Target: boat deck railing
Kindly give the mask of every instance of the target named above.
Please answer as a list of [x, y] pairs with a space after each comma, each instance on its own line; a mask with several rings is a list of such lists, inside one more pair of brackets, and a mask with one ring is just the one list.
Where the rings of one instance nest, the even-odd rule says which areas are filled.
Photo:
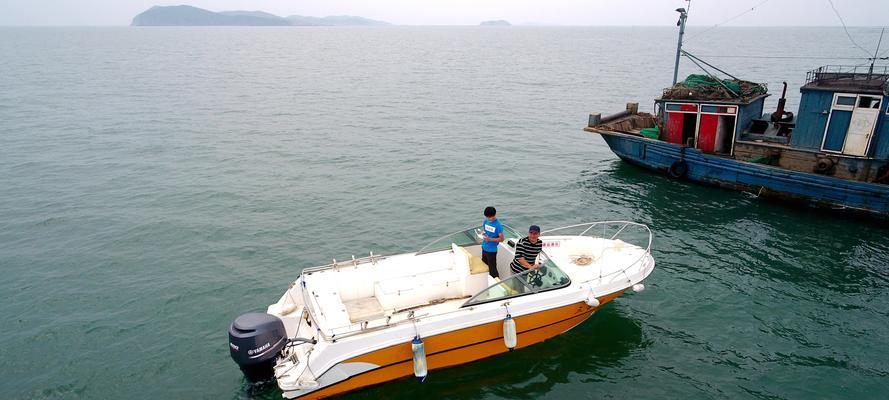
[[301, 272], [301, 274], [308, 274], [328, 270], [335, 270], [344, 267], [357, 266], [361, 264], [370, 263], [374, 264], [379, 261], [388, 258], [385, 256], [376, 255], [370, 252], [370, 255], [365, 257], [357, 258], [353, 255], [351, 260], [342, 261], [338, 262], [335, 258], [332, 263], [324, 265], [304, 268]]
[[842, 82], [859, 84], [874, 81], [878, 81], [886, 82], [889, 77], [889, 66], [871, 66], [832, 65], [826, 65], [807, 72], [806, 84], [821, 82], [828, 82], [833, 83]]
[[[541, 235], [545, 234], [550, 235], [557, 232], [574, 236], [584, 236], [614, 240], [619, 240], [644, 250], [640, 256], [616, 271], [606, 274], [600, 273], [596, 280], [598, 284], [613, 282], [615, 278], [624, 277], [629, 283], [631, 273], [637, 271], [641, 272], [650, 267], [650, 254], [653, 235], [649, 227], [643, 224], [627, 221], [600, 221], [571, 225], [552, 229], [541, 232]], [[606, 251], [617, 251], [620, 247], [615, 246], [604, 249]], [[572, 233], [577, 231], [581, 233]]]

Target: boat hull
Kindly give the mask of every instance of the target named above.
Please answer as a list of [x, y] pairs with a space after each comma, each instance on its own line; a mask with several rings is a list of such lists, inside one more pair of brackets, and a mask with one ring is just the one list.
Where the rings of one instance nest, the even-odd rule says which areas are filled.
[[[496, 321], [424, 338], [428, 369], [432, 370], [450, 367], [494, 356], [509, 351], [503, 341], [503, 321]], [[317, 399], [336, 395], [410, 376], [413, 375], [412, 353], [410, 341], [345, 360], [342, 364], [373, 365], [374, 368], [354, 375], [335, 384], [299, 397], [303, 399]], [[584, 321], [605, 304], [622, 294], [622, 290], [599, 298], [600, 303], [599, 307], [592, 307], [582, 302], [521, 316], [515, 318], [517, 330], [517, 348], [523, 348], [541, 342], [571, 329]]]
[[[706, 154], [695, 149], [633, 135], [604, 131], [594, 131], [601, 135], [614, 153], [626, 162], [659, 172], [680, 177], [695, 182], [751, 192], [763, 196], [789, 201], [805, 203], [818, 207], [843, 210], [885, 218], [889, 217], [889, 185], [850, 181], [827, 176], [795, 171], [718, 156]], [[678, 170], [671, 171], [671, 166], [681, 160], [685, 161], [686, 171]]]

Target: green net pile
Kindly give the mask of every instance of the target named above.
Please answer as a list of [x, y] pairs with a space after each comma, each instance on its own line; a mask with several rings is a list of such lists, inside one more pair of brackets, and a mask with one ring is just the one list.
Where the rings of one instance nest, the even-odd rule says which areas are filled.
[[662, 98], [667, 99], [712, 100], [740, 100], [747, 101], [759, 95], [767, 93], [766, 85], [742, 80], [727, 79], [719, 81], [707, 75], [691, 74], [683, 81], [678, 83], [672, 87], [664, 89]]

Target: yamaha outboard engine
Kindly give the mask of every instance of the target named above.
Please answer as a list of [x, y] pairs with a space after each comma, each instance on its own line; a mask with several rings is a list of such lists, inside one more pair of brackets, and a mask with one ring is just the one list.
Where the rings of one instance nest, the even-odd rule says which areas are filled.
[[274, 376], [273, 367], [277, 356], [287, 342], [284, 324], [280, 319], [272, 315], [264, 313], [247, 313], [236, 318], [229, 328], [229, 344], [231, 357], [238, 365], [248, 380], [252, 383], [271, 380]]

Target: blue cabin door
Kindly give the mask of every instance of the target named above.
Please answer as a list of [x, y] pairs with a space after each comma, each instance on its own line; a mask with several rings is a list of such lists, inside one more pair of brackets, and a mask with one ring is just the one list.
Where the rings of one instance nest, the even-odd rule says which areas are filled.
[[834, 96], [831, 109], [822, 144], [821, 150], [825, 151], [841, 153], [845, 144], [847, 132], [849, 128], [857, 98], [857, 94], [850, 94], [836, 93]]
[[867, 156], [870, 144], [882, 104], [881, 96], [835, 93], [822, 144], [822, 151], [833, 152], [854, 156]]

